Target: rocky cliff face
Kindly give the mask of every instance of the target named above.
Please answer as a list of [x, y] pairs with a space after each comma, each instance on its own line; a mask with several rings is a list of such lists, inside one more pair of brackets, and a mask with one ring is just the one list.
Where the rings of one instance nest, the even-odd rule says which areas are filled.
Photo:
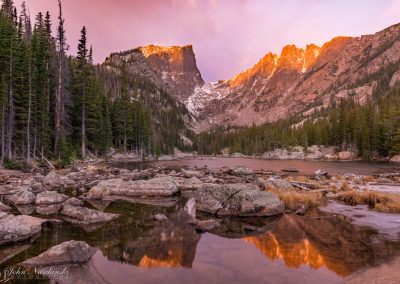
[[195, 55], [191, 45], [181, 47], [177, 46], [158, 46], [151, 45], [147, 46], [141, 47], [132, 50], [119, 53], [115, 53], [106, 59], [106, 64], [109, 65], [115, 64], [119, 66], [125, 64], [128, 72], [137, 75], [143, 76], [150, 80], [158, 87], [167, 91], [178, 100], [183, 102], [192, 94], [196, 86], [203, 86], [204, 82], [198, 69], [196, 63]]
[[311, 44], [301, 48], [291, 45], [284, 46], [279, 56], [269, 52], [254, 66], [230, 79], [213, 83], [205, 83], [197, 67], [192, 46], [177, 47], [177, 46], [166, 47], [150, 45], [119, 53], [112, 54], [106, 61], [107, 66], [125, 66], [129, 74], [134, 74], [151, 81], [157, 87], [167, 92], [179, 103], [183, 103], [195, 119], [194, 125], [197, 131], [202, 131], [217, 125], [249, 125], [273, 121], [296, 114], [302, 114], [305, 119], [323, 107], [327, 107], [334, 101], [338, 101], [343, 98], [352, 98], [361, 103], [366, 102], [377, 89], [394, 88], [400, 84], [400, 23], [377, 33], [358, 37], [337, 37], [326, 43], [321, 47]]
[[[202, 92], [201, 88], [189, 98], [191, 111], [198, 115], [198, 131], [206, 129], [215, 125], [250, 125], [254, 123], [259, 124], [287, 117], [294, 114], [302, 114], [306, 118], [316, 111], [342, 98], [353, 98], [360, 103], [367, 101], [378, 87], [394, 87], [399, 84], [398, 74], [400, 58], [400, 25], [395, 25], [375, 34], [358, 37], [337, 37], [326, 43], [321, 47], [311, 44], [304, 49], [291, 45], [285, 46], [279, 56], [269, 53], [253, 67], [229, 80], [206, 86], [206, 91]], [[193, 98], [203, 102], [198, 105]]]

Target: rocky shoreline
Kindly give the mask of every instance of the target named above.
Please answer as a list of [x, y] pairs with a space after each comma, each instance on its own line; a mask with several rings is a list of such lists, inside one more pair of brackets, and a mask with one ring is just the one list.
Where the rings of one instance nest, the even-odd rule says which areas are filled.
[[[121, 215], [103, 212], [102, 205], [121, 200], [133, 203], [148, 204], [162, 207], [174, 205], [183, 198], [186, 202], [185, 209], [185, 221], [200, 232], [217, 230], [221, 223], [230, 218], [263, 218], [285, 214], [305, 215], [310, 208], [323, 206], [333, 200], [343, 201], [349, 204], [368, 204], [372, 210], [395, 213], [400, 213], [400, 206], [396, 203], [400, 194], [400, 171], [372, 176], [364, 176], [351, 174], [331, 176], [321, 169], [311, 176], [299, 175], [296, 170], [277, 172], [260, 170], [256, 171], [246, 167], [211, 169], [207, 167], [197, 168], [183, 168], [179, 170], [171, 169], [160, 163], [148, 165], [145, 169], [129, 170], [112, 166], [104, 161], [93, 163], [82, 163], [66, 169], [47, 172], [34, 171], [26, 173], [18, 171], [0, 170], [0, 246], [25, 241], [33, 241], [41, 232], [43, 223], [64, 222], [80, 226], [89, 231], [117, 220]], [[168, 219], [164, 214], [154, 215], [154, 220], [162, 222]], [[94, 251], [77, 242], [78, 246], [90, 254]], [[51, 263], [53, 253], [49, 252], [41, 259], [47, 259]], [[57, 253], [57, 258], [65, 259], [64, 253]], [[369, 195], [375, 198], [375, 204], [370, 203]], [[368, 195], [364, 200], [359, 195]]]
[[[356, 152], [348, 150], [344, 151], [339, 150], [336, 146], [312, 145], [306, 149], [302, 146], [298, 146], [280, 149], [280, 148], [270, 151], [265, 152], [260, 155], [247, 155], [237, 152], [231, 153], [230, 148], [224, 148], [219, 153], [212, 155], [199, 155], [196, 153], [184, 153], [175, 148], [174, 155], [162, 155], [157, 158], [158, 159], [151, 157], [145, 160], [170, 161], [184, 159], [188, 159], [198, 157], [213, 157], [236, 158], [249, 158], [267, 160], [295, 160], [318, 161], [362, 161], [362, 158], [358, 156]], [[400, 163], [400, 155], [397, 155], [389, 157], [382, 157], [378, 156], [374, 157], [373, 161], [385, 162]], [[123, 159], [134, 160], [138, 160], [138, 157], [134, 155], [128, 155]], [[121, 155], [116, 155], [116, 160], [121, 160]]]

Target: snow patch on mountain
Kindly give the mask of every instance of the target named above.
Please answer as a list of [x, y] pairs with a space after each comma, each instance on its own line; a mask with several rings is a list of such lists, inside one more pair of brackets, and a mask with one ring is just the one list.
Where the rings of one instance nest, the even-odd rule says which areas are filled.
[[197, 116], [202, 109], [212, 100], [220, 100], [226, 97], [227, 93], [222, 91], [218, 89], [220, 83], [214, 82], [210, 83], [206, 83], [201, 86], [196, 86], [192, 94], [185, 102], [185, 104], [190, 113]]

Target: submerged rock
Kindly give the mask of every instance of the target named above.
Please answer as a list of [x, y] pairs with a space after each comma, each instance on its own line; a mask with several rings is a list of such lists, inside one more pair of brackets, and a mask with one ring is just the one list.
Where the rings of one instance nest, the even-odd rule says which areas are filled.
[[9, 197], [9, 201], [16, 205], [21, 205], [32, 204], [34, 203], [36, 198], [34, 194], [30, 191], [26, 189], [23, 189]]
[[62, 202], [68, 198], [67, 196], [57, 193], [59, 192], [53, 191], [46, 191], [39, 193], [36, 197], [36, 205], [53, 204]]
[[197, 210], [217, 215], [218, 216], [239, 216], [243, 217], [252, 216], [269, 216], [281, 214], [284, 210], [284, 205], [280, 199], [270, 192], [260, 191], [256, 185], [250, 184], [225, 184], [221, 185], [213, 184], [204, 184], [200, 190], [194, 194], [196, 200]]
[[23, 215], [16, 216], [8, 214], [0, 218], [0, 245], [22, 241], [27, 240], [34, 236], [40, 234], [42, 225], [46, 221], [42, 219], [34, 217]]
[[22, 265], [25, 267], [51, 266], [55, 265], [78, 264], [83, 264], [88, 262], [93, 256], [96, 253], [97, 249], [90, 246], [85, 242], [81, 241], [77, 241], [71, 240], [58, 245], [51, 248], [46, 251], [38, 256], [34, 257], [23, 262]]
[[72, 223], [86, 225], [90, 224], [105, 223], [115, 219], [119, 217], [119, 214], [114, 214], [101, 212], [96, 210], [78, 206], [65, 205], [60, 213], [67, 217], [66, 220]]

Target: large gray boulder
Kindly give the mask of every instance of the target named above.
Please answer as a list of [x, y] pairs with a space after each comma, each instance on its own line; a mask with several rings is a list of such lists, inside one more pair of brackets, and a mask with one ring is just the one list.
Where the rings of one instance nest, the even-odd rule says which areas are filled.
[[0, 245], [22, 241], [27, 240], [39, 234], [41, 231], [42, 224], [47, 221], [42, 219], [34, 217], [24, 215], [20, 215], [16, 216], [10, 214], [2, 215], [0, 218]]
[[36, 205], [42, 205], [51, 204], [60, 203], [66, 200], [68, 197], [59, 193], [55, 191], [46, 191], [39, 193], [36, 197], [36, 202], [35, 200]]
[[92, 224], [105, 223], [115, 219], [120, 216], [117, 214], [105, 213], [100, 211], [79, 206], [65, 205], [60, 213], [67, 217], [65, 218], [68, 222], [76, 224], [87, 225]]
[[77, 264], [83, 264], [88, 262], [93, 256], [96, 253], [97, 249], [90, 246], [84, 241], [76, 241], [72, 240], [63, 243], [59, 245], [53, 247], [49, 249], [43, 253], [35, 257], [28, 259], [21, 264], [25, 267], [38, 267], [58, 265]]
[[204, 184], [194, 195], [196, 202], [197, 210], [213, 214], [222, 217], [237, 216], [241, 217], [260, 216], [271, 216], [283, 213], [284, 209], [284, 204], [277, 196], [269, 192], [261, 191], [259, 189], [256, 185], [250, 184]]
[[27, 189], [23, 189], [9, 197], [9, 201], [16, 205], [23, 205], [32, 204], [34, 203], [36, 198], [34, 194], [30, 191]]
[[87, 195], [87, 198], [99, 199], [114, 195], [131, 196], [171, 196], [178, 192], [178, 185], [175, 179], [169, 176], [165, 176], [147, 180], [125, 181], [118, 179], [107, 180], [101, 182], [90, 190]]

